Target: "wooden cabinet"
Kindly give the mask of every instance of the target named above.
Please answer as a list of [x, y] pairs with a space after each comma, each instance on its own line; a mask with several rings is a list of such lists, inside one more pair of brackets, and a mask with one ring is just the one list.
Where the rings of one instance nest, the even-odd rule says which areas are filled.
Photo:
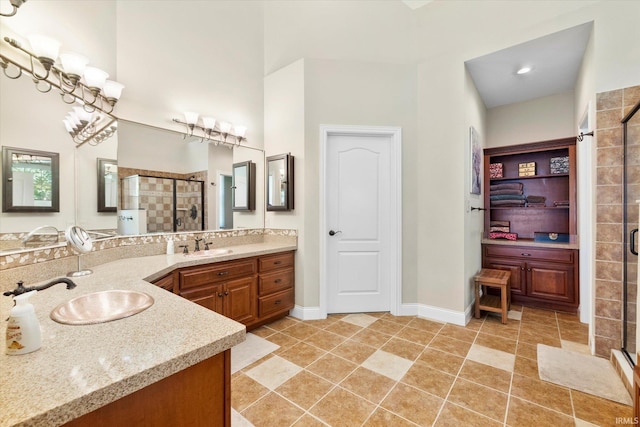
[[[514, 302], [537, 307], [576, 312], [579, 304], [579, 280], [577, 238], [576, 156], [575, 137], [511, 146], [484, 149], [484, 201], [485, 209], [482, 260], [483, 268], [505, 269], [511, 272], [511, 295]], [[501, 239], [503, 232], [510, 232], [509, 239], [515, 238], [515, 242]], [[553, 249], [554, 239], [558, 239], [558, 247]]]
[[287, 315], [294, 306], [295, 301], [294, 288], [295, 277], [294, 270], [294, 251], [236, 260], [220, 262], [178, 269], [172, 273], [157, 280], [154, 283], [200, 305], [244, 324], [249, 330]]
[[531, 306], [571, 312], [576, 312], [579, 304], [578, 275], [578, 251], [573, 249], [535, 248], [528, 246], [505, 246], [490, 244], [483, 244], [483, 268], [502, 269], [511, 271], [511, 294], [513, 302]]
[[196, 364], [84, 415], [64, 425], [66, 427], [82, 427], [86, 426], [99, 427], [124, 426], [156, 426], [160, 427], [187, 426], [231, 426], [230, 385], [231, 381], [230, 364], [230, 349]]
[[[484, 179], [485, 233], [488, 238], [492, 228], [491, 221], [508, 221], [511, 234], [516, 232], [518, 240], [525, 239], [533, 240], [536, 232], [567, 234], [574, 237], [577, 233], [576, 178], [576, 156], [575, 137], [513, 146], [484, 149]], [[520, 186], [521, 194], [503, 194], [510, 192], [505, 187]], [[530, 165], [535, 171], [520, 173], [521, 165]], [[493, 175], [491, 169], [502, 171]], [[566, 169], [557, 166], [566, 164]]]
[[244, 324], [248, 324], [254, 321], [256, 317], [256, 303], [255, 299], [257, 283], [257, 260], [252, 258], [235, 261], [229, 261], [181, 269], [177, 274], [179, 295], [194, 302]]

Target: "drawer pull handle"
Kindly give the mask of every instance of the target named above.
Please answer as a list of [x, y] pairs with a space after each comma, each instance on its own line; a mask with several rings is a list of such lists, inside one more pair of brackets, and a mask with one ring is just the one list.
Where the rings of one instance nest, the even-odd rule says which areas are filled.
[[520, 267], [521, 271], [524, 271], [524, 267]]
[[281, 304], [282, 301], [280, 300], [276, 300], [274, 304], [277, 305]]
[[281, 283], [282, 280], [281, 279], [277, 279], [275, 280], [274, 281], [275, 284]]
[[530, 272], [531, 272], [531, 268], [527, 268], [527, 271]]
[[527, 253], [523, 253], [520, 255], [525, 256], [531, 256], [531, 254]]
[[229, 291], [228, 290], [224, 292], [224, 295], [227, 296], [229, 295]]
[[220, 276], [224, 276], [229, 274], [229, 272], [227, 271], [223, 271], [225, 272], [218, 272], [217, 275]]
[[276, 261], [272, 264], [276, 265], [280, 265], [282, 262], [283, 261]]
[[222, 293], [218, 293], [218, 297], [223, 297], [223, 294]]

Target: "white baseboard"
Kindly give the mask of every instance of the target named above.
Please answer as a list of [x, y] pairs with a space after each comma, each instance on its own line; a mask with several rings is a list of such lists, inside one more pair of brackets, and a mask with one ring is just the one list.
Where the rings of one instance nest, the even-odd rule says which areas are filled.
[[321, 316], [319, 307], [304, 307], [296, 305], [290, 312], [290, 316], [302, 320], [318, 320], [326, 318], [326, 316]]
[[[398, 315], [403, 316], [418, 316], [437, 321], [463, 326], [465, 326], [472, 317], [473, 309], [473, 303], [463, 312], [456, 311], [417, 303], [408, 303], [406, 304], [401, 304]], [[302, 320], [317, 320], [325, 318], [321, 314], [320, 307], [304, 307], [296, 305], [290, 312], [290, 316]]]

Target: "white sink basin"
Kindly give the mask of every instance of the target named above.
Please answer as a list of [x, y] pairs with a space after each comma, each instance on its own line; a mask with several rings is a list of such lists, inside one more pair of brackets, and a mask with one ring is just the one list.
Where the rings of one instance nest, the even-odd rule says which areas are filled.
[[150, 296], [141, 292], [125, 290], [109, 290], [84, 295], [77, 297], [59, 305], [50, 313], [51, 319], [59, 323], [73, 325], [82, 325], [103, 323], [131, 316], [137, 314], [153, 305], [154, 299]]
[[216, 256], [229, 254], [233, 252], [231, 249], [227, 249], [221, 248], [219, 249], [212, 249], [194, 252], [187, 254], [185, 254], [185, 256], [192, 257], [203, 257]]

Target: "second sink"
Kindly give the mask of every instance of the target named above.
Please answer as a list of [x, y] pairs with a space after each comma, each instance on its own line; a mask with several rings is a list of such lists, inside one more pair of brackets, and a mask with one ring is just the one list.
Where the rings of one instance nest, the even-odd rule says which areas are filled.
[[126, 290], [110, 290], [106, 291], [96, 292], [77, 297], [59, 305], [50, 314], [51, 319], [59, 323], [73, 325], [82, 325], [103, 323], [131, 316], [137, 314], [153, 305], [154, 299], [150, 296], [142, 292]]
[[184, 255], [191, 257], [203, 257], [212, 256], [225, 255], [234, 252], [230, 249], [218, 248], [220, 249], [211, 249], [200, 251], [190, 253]]

